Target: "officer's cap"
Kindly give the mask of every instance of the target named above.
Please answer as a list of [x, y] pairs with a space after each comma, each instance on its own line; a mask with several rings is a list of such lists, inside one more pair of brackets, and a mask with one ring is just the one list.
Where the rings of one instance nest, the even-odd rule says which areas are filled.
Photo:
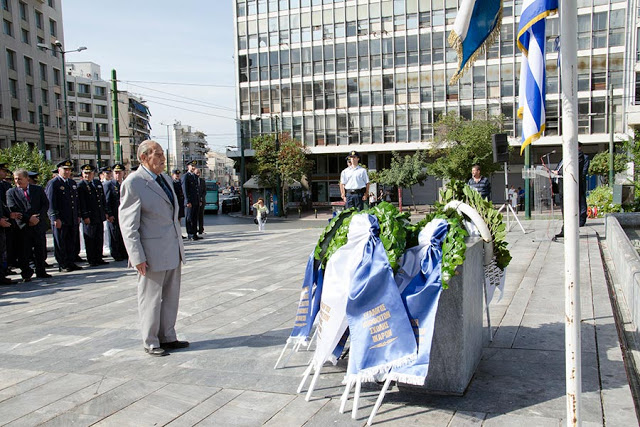
[[86, 165], [81, 166], [81, 171], [84, 172], [94, 172], [95, 170], [95, 169], [92, 165], [88, 164], [84, 164]]
[[50, 172], [53, 174], [58, 174], [58, 169], [54, 169]]
[[67, 168], [71, 169], [72, 167], [72, 162], [69, 160], [65, 160], [63, 161], [62, 161], [56, 165], [59, 168]]
[[197, 166], [197, 161], [195, 160], [193, 160], [189, 162], [188, 161], [187, 165], [196, 166]]
[[110, 166], [107, 166], [100, 168], [100, 172], [112, 172], [112, 168]]
[[175, 169], [171, 172], [174, 174], [179, 174], [182, 172], [178, 169]]
[[39, 176], [39, 172], [28, 171], [28, 176], [32, 178], [35, 178]]
[[360, 158], [360, 156], [358, 152], [354, 150], [355, 151], [351, 151], [347, 157], [348, 158], [355, 157]]
[[120, 163], [115, 163], [112, 168], [113, 171], [124, 171], [125, 169], [124, 165], [123, 165]]

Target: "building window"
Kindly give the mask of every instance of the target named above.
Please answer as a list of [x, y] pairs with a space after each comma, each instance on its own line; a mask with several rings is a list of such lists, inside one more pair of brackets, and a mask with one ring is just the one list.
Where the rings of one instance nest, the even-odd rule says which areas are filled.
[[48, 90], [46, 89], [41, 89], [42, 104], [46, 106], [50, 105], [49, 104], [49, 100], [48, 95], [49, 97]]
[[594, 49], [607, 47], [607, 12], [602, 12], [600, 13], [594, 13], [592, 23], [593, 27], [592, 32], [592, 42], [593, 40], [592, 48]]
[[70, 92], [75, 92], [75, 86], [74, 82], [67, 82], [67, 91]]
[[22, 30], [21, 28], [21, 41], [26, 44], [30, 44], [30, 35], [29, 31], [23, 28]]
[[88, 122], [79, 122], [79, 130], [82, 131], [87, 132], [91, 132], [92, 130], [92, 123]]
[[27, 98], [28, 102], [34, 103], [34, 89], [33, 85], [29, 84], [26, 85]]
[[5, 19], [4, 21], [3, 19], [3, 30], [4, 34], [9, 36], [13, 37], [13, 27], [12, 22], [9, 21]]
[[43, 30], [43, 14], [39, 11], [36, 10], [35, 13], [35, 20], [37, 28]]
[[99, 86], [95, 86], [94, 90], [94, 94], [98, 96], [106, 96], [106, 87]]
[[87, 84], [78, 84], [78, 93], [89, 94], [90, 94], [90, 86]]
[[56, 45], [52, 43], [51, 42], [51, 46], [49, 50], [51, 55], [52, 56], [57, 58], [58, 56], [58, 50]]
[[49, 7], [56, 9], [55, 8], [55, 0], [48, 0], [48, 3]]
[[105, 105], [96, 105], [96, 114], [108, 115], [107, 114], [107, 106]]
[[19, 2], [19, 6], [20, 14], [21, 19], [27, 22], [28, 22], [28, 11], [27, 4], [23, 2]]
[[13, 79], [9, 79], [9, 91], [11, 95], [11, 97], [17, 99], [18, 97], [18, 87], [17, 80]]
[[39, 63], [40, 71], [40, 78], [42, 81], [46, 81], [48, 80], [47, 73], [47, 65], [44, 63]]
[[7, 49], [6, 51], [7, 61], [7, 65], [10, 70], [16, 70], [16, 54], [14, 51]]
[[33, 76], [33, 60], [30, 58], [25, 56], [24, 58], [24, 62], [25, 74], [28, 76]]
[[91, 113], [91, 104], [85, 103], [79, 103], [79, 111], [85, 113]]
[[74, 102], [70, 102], [69, 101], [68, 106], [69, 113], [74, 114], [75, 114], [76, 109], [75, 107], [76, 103]]
[[57, 24], [55, 20], [51, 19], [49, 20], [50, 30], [50, 35], [54, 37], [57, 37]]
[[4, 10], [9, 11], [10, 11], [9, 4], [9, 0], [2, 0], [2, 6]]
[[[37, 36], [37, 44], [44, 44], [44, 38]], [[37, 48], [41, 51], [45, 51], [45, 48], [39, 47]]]
[[35, 112], [33, 111], [29, 111], [28, 113], [29, 119], [29, 123], [34, 124], [35, 124]]
[[43, 114], [43, 122], [44, 126], [50, 126], [50, 116], [47, 114]]

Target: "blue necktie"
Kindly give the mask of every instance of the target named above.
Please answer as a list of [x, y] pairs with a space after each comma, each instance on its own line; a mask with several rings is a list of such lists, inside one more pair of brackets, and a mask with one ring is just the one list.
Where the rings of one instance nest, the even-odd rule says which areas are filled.
[[174, 200], [173, 195], [170, 189], [168, 189], [165, 181], [160, 174], [156, 177], [156, 181], [167, 195], [173, 206]]

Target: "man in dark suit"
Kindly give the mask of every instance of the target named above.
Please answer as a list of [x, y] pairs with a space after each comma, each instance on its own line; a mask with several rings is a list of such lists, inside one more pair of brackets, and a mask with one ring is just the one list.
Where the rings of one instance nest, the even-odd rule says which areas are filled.
[[12, 280], [6, 277], [8, 272], [5, 264], [7, 244], [6, 239], [7, 239], [6, 232], [11, 226], [9, 219], [10, 212], [4, 203], [0, 199], [0, 285], [10, 285], [14, 283]]
[[25, 272], [33, 274], [29, 266], [29, 261], [33, 256], [37, 278], [47, 278], [52, 277], [46, 271], [46, 223], [44, 219], [50, 206], [45, 193], [41, 186], [29, 183], [27, 170], [19, 169], [13, 173], [16, 186], [7, 192], [7, 199], [9, 211], [20, 213], [20, 218], [15, 220], [17, 224], [16, 241], [16, 247], [18, 251], [18, 261], [21, 268], [24, 281], [30, 281], [30, 275], [25, 276]]
[[[15, 235], [16, 231], [16, 225], [14, 221], [9, 221], [11, 226], [4, 229], [6, 239], [5, 250], [6, 268], [3, 264], [6, 273], [9, 271], [9, 267], [14, 267], [18, 266], [16, 244], [15, 245], [16, 237]], [[12, 177], [10, 171], [6, 163], [0, 163], [0, 199], [6, 208], [7, 203], [6, 192], [13, 187], [9, 181]], [[15, 214], [10, 219], [15, 220]]]
[[59, 266], [59, 270], [68, 272], [83, 269], [75, 263], [76, 255], [76, 244], [75, 239], [78, 232], [79, 220], [77, 186], [71, 177], [72, 169], [72, 163], [69, 159], [58, 163], [58, 175], [49, 181], [45, 191], [50, 204], [48, 213], [52, 226], [54, 241], [54, 253]]
[[[172, 173], [173, 185], [174, 191], [177, 197], [179, 207], [178, 220], [181, 225], [181, 221], [185, 216], [185, 205], [184, 207], [185, 198], [184, 194], [182, 190], [181, 176], [181, 171], [178, 169], [174, 169]], [[184, 240], [188, 237], [183, 235], [181, 236]]]
[[125, 173], [125, 169], [124, 165], [120, 163], [116, 163], [111, 169], [113, 170], [114, 179], [104, 182], [104, 189], [107, 209], [110, 216], [107, 221], [107, 226], [109, 233], [109, 240], [110, 252], [115, 261], [121, 261], [127, 259], [127, 254], [120, 228], [118, 211], [120, 204], [120, 189]]
[[196, 160], [187, 163], [188, 171], [182, 178], [182, 187], [185, 199], [185, 211], [187, 232], [189, 240], [197, 240], [201, 239], [197, 234], [199, 206], [199, 201], [200, 197], [199, 192], [199, 180], [193, 171], [196, 167]]
[[97, 266], [109, 263], [102, 259], [103, 239], [104, 234], [103, 222], [108, 218], [105, 209], [104, 195], [102, 185], [99, 181], [94, 181], [95, 171], [93, 165], [87, 164], [81, 167], [82, 173], [82, 180], [78, 185], [78, 190], [80, 213], [83, 223], [83, 235], [85, 244], [87, 259], [90, 266]]
[[185, 348], [189, 346], [188, 341], [178, 341], [175, 326], [178, 311], [181, 277], [181, 264], [184, 260], [184, 248], [181, 236], [181, 229], [178, 219], [178, 206], [170, 178], [162, 172], [167, 162], [162, 148], [156, 141], [146, 140], [139, 145], [137, 155], [142, 166], [124, 181], [121, 190], [120, 220], [123, 236], [129, 255], [129, 264], [138, 271], [138, 306], [143, 345], [146, 353], [152, 356], [164, 356], [166, 350]]
[[206, 196], [206, 183], [205, 179], [201, 177], [201, 172], [199, 168], [196, 168], [194, 172], [198, 178], [198, 183], [199, 201], [200, 203], [198, 213], [198, 234], [205, 234], [204, 229], [204, 219]]

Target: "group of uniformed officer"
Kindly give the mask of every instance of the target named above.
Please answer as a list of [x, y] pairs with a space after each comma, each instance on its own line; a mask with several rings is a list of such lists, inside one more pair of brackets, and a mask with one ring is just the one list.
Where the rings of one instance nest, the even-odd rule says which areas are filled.
[[[88, 163], [80, 167], [82, 180], [78, 183], [72, 178], [72, 161], [66, 160], [57, 164], [54, 176], [47, 184], [45, 189], [34, 182], [38, 174], [19, 169], [13, 173], [16, 186], [12, 187], [5, 179], [9, 171], [5, 163], [0, 165], [0, 285], [14, 283], [6, 276], [13, 273], [11, 266], [19, 268], [23, 281], [29, 282], [34, 273], [31, 264], [35, 267], [36, 276], [42, 278], [52, 277], [47, 272], [46, 232], [48, 228], [45, 218], [49, 216], [54, 242], [54, 254], [60, 272], [69, 272], [83, 269], [76, 263], [84, 261], [80, 256], [80, 227], [84, 240], [88, 265], [93, 266], [108, 264], [103, 258], [104, 241], [108, 238], [110, 253], [116, 262], [128, 259], [118, 220], [121, 185], [125, 177], [125, 168], [121, 163], [101, 168], [99, 178], [96, 177], [96, 168]], [[190, 240], [200, 240], [199, 234], [204, 234], [203, 219], [206, 190], [205, 180], [199, 177], [195, 161], [188, 163], [188, 171], [181, 177], [180, 170], [173, 170], [174, 189], [180, 207], [179, 218], [185, 217]]]

